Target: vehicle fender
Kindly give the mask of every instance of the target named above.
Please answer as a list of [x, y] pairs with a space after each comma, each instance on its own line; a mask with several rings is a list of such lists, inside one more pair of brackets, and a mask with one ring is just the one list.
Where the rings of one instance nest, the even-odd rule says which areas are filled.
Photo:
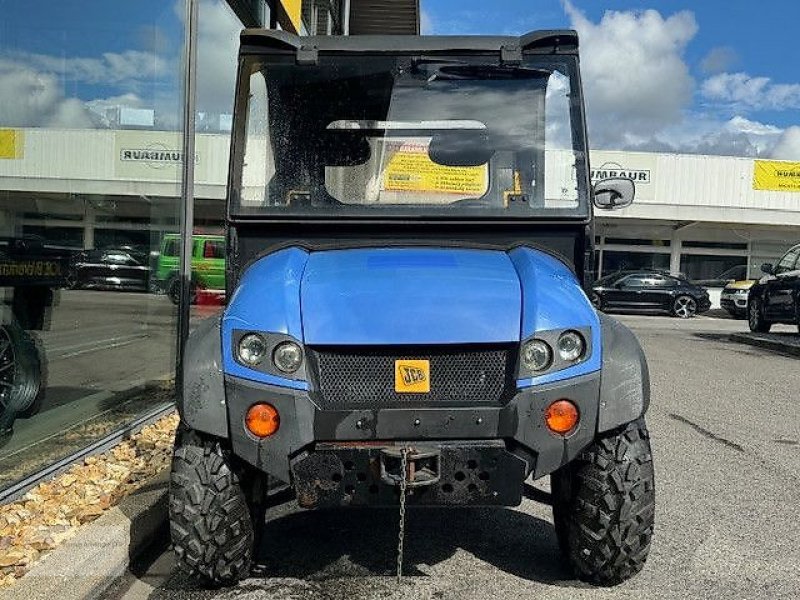
[[599, 313], [602, 333], [602, 362], [598, 420], [598, 432], [604, 432], [633, 421], [643, 415], [649, 406], [650, 396], [650, 383], [648, 367], [644, 353], [635, 335], [624, 325], [612, 317]]
[[223, 438], [228, 438], [229, 432], [225, 398], [224, 380], [222, 368], [221, 341], [221, 316], [215, 316], [202, 321], [188, 337], [184, 352], [182, 372], [182, 388], [178, 398], [177, 407], [182, 420], [189, 428]]

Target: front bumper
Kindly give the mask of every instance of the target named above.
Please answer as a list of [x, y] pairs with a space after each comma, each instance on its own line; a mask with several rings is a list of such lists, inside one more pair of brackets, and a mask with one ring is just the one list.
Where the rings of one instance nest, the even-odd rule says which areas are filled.
[[[433, 449], [441, 455], [440, 483], [416, 494], [415, 502], [434, 504], [493, 504], [516, 505], [520, 501], [523, 482], [530, 474], [537, 478], [552, 472], [572, 459], [594, 439], [597, 425], [600, 372], [550, 384], [521, 389], [504, 406], [421, 407], [345, 410], [323, 410], [316, 406], [306, 391], [288, 389], [228, 376], [224, 382], [232, 448], [235, 454], [280, 482], [294, 485], [301, 503], [308, 506], [322, 506], [334, 504], [381, 504], [393, 501], [395, 487], [377, 479], [378, 455], [385, 448], [399, 445]], [[580, 411], [580, 421], [576, 430], [566, 437], [553, 435], [544, 425], [544, 413], [549, 403], [562, 398], [572, 399]], [[245, 412], [255, 402], [269, 402], [279, 411], [281, 426], [273, 436], [259, 441], [244, 428]], [[489, 479], [481, 479], [481, 473], [489, 473]]]
[[[401, 472], [399, 453], [400, 448], [409, 448], [412, 456], [425, 457], [420, 461], [409, 459], [411, 468], [407, 470], [412, 481], [409, 487], [408, 503], [420, 505], [518, 505], [522, 498], [522, 483], [526, 476], [526, 461], [509, 451], [502, 440], [487, 441], [403, 442], [380, 446], [325, 443], [315, 445], [313, 450], [303, 452], [292, 461], [291, 473], [299, 505], [305, 508], [357, 505], [395, 505], [399, 496], [398, 478]], [[426, 478], [418, 478], [416, 474], [423, 474]]]
[[746, 312], [747, 307], [748, 295], [746, 294], [727, 294], [723, 293], [720, 297], [720, 305], [722, 308], [731, 312], [742, 314]]

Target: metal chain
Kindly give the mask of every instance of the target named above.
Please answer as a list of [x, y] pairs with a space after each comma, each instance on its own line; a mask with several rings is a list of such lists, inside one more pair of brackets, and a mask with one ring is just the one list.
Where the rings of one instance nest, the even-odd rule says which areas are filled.
[[402, 572], [406, 509], [406, 501], [408, 478], [408, 470], [407, 459], [408, 449], [404, 446], [401, 450], [401, 470], [402, 476], [400, 482], [400, 498], [399, 521], [399, 527], [397, 553], [397, 582], [401, 582]]

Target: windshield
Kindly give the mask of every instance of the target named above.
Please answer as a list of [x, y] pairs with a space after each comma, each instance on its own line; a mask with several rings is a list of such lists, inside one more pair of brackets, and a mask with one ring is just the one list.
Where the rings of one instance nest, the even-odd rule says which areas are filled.
[[579, 183], [585, 172], [585, 158], [581, 133], [578, 94], [571, 94], [574, 69], [571, 57], [529, 59], [517, 66], [478, 64], [456, 58], [360, 56], [321, 58], [318, 65], [298, 66], [293, 62], [264, 62], [263, 58], [247, 57], [241, 92], [247, 100], [236, 126], [241, 163], [234, 166], [231, 210], [233, 214], [488, 217], [585, 217], [588, 213], [584, 193], [579, 193]]

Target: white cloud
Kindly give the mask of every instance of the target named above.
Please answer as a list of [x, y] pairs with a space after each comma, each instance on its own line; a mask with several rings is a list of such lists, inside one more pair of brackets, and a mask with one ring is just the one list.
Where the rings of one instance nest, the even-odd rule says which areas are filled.
[[785, 130], [772, 151], [771, 155], [773, 158], [785, 160], [800, 161], [800, 126], [792, 126]]
[[776, 126], [751, 120], [742, 116], [736, 115], [729, 120], [725, 125], [726, 129], [733, 132], [742, 133], [758, 136], [776, 136], [781, 134], [782, 130]]
[[134, 50], [128, 50], [121, 53], [105, 53], [98, 57], [61, 57], [39, 54], [17, 54], [15, 58], [37, 70], [46, 72], [57, 73], [73, 81], [92, 84], [117, 84], [124, 83], [129, 85], [134, 82], [161, 78], [176, 73], [176, 66], [164, 58], [153, 53]]
[[691, 102], [694, 83], [682, 55], [687, 45], [697, 32], [698, 28], [693, 13], [685, 11], [666, 17], [654, 10], [620, 12], [606, 11], [599, 23], [593, 23], [569, 1], [565, 0], [564, 7], [581, 40], [582, 69], [592, 145], [610, 147], [639, 143], [651, 137], [654, 132], [681, 121], [683, 111]]
[[35, 127], [88, 128], [94, 126], [92, 118], [84, 103], [75, 98], [66, 98], [56, 76], [50, 73], [44, 73], [8, 60], [0, 60], [0, 126]]
[[714, 74], [726, 71], [737, 62], [738, 58], [737, 54], [731, 47], [723, 46], [719, 46], [711, 49], [705, 56], [700, 63], [700, 67], [703, 72], [707, 74]]
[[428, 35], [434, 32], [434, 24], [429, 12], [424, 9], [421, 9], [420, 14], [420, 33], [423, 35]]
[[198, 111], [213, 113], [231, 113], [233, 109], [239, 37], [242, 28], [241, 24], [225, 3], [203, 0], [199, 6], [198, 29], [197, 105]]
[[701, 95], [708, 101], [727, 104], [740, 107], [744, 109], [757, 109], [786, 110], [800, 108], [800, 84], [777, 84], [767, 77], [754, 77], [746, 73], [721, 73], [704, 80], [701, 89]]

